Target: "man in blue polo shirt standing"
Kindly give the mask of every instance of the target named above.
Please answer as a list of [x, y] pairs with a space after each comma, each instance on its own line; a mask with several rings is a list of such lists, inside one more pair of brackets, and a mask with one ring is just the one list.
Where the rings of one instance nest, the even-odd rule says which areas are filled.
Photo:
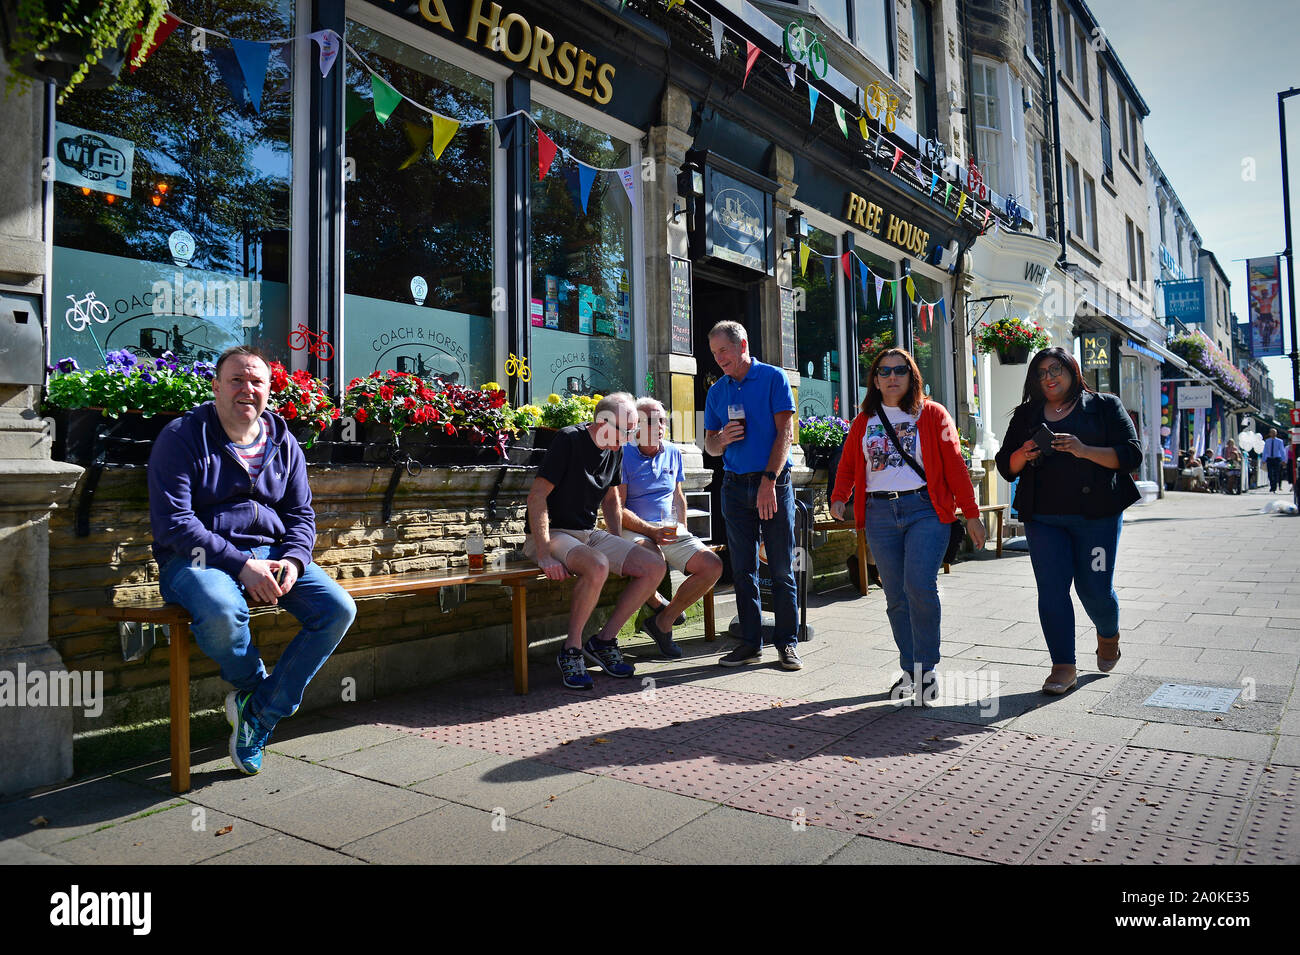
[[760, 531], [766, 550], [775, 614], [774, 642], [783, 669], [798, 670], [803, 666], [797, 651], [797, 606], [792, 561], [794, 546], [794, 501], [789, 458], [795, 412], [793, 394], [784, 371], [751, 358], [743, 325], [725, 320], [715, 325], [709, 333], [709, 347], [724, 376], [708, 390], [705, 408], [705, 451], [724, 458], [722, 514], [726, 527], [741, 629], [741, 642], [720, 660], [722, 666], [739, 666], [762, 660], [761, 609], [758, 590], [758, 556]]

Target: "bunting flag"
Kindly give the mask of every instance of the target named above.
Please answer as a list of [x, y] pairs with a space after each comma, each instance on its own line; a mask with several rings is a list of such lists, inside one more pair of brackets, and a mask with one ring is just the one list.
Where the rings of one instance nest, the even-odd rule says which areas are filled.
[[371, 87], [373, 99], [373, 109], [376, 117], [381, 124], [385, 124], [396, 107], [402, 100], [402, 95], [376, 74], [371, 74]]
[[635, 167], [630, 166], [618, 170], [618, 175], [627, 195], [629, 203], [635, 213], [636, 208], [635, 193], [635, 175], [634, 171]]
[[835, 256], [823, 256], [819, 255], [824, 270], [826, 285], [830, 288], [834, 288], [834, 266]]
[[460, 127], [459, 121], [435, 113], [432, 118], [432, 131], [433, 137], [432, 142], [435, 159], [440, 159], [446, 147], [454, 137]]
[[960, 217], [969, 196], [963, 191], [955, 214]]
[[844, 252], [840, 257], [846, 279], [851, 279], [850, 264], [852, 253], [850, 252]]
[[915, 302], [916, 296], [915, 286], [912, 277], [908, 275], [905, 282], [905, 287], [910, 301]]
[[984, 213], [982, 225], [982, 229], [987, 229], [987, 224], [989, 219], [991, 215], [991, 207], [986, 207]]
[[310, 34], [311, 39], [316, 42], [319, 47], [319, 66], [322, 77], [327, 76], [338, 55], [340, 46], [338, 34], [328, 28]]
[[500, 119], [494, 119], [493, 122], [498, 134], [500, 148], [509, 149], [513, 142], [513, 136], [515, 128], [514, 116], [507, 116]]
[[896, 147], [893, 162], [891, 166], [891, 172], [894, 171], [902, 157], [903, 153], [901, 147]]
[[260, 113], [262, 95], [271, 48], [270, 44], [231, 37], [230, 41], [243, 76], [249, 99], [255, 111]]
[[434, 132], [432, 127], [423, 124], [406, 121], [403, 125], [407, 136], [413, 148], [413, 153], [397, 168], [401, 170], [407, 168], [420, 159], [429, 144]]
[[944, 205], [947, 206], [948, 201], [952, 188], [951, 183], [948, 183], [945, 190], [943, 202]]
[[843, 134], [846, 139], [848, 138], [848, 132], [846, 120], [846, 115], [844, 109], [838, 104], [834, 104], [834, 111], [837, 123]]
[[810, 250], [806, 244], [801, 242], [798, 247], [798, 251], [800, 267], [800, 272], [801, 276], [806, 275], [806, 268]]
[[808, 88], [810, 107], [810, 124], [815, 120], [815, 110], [819, 95], [819, 91], [809, 83]]
[[870, 272], [867, 266], [859, 259], [858, 264], [859, 281], [862, 291], [864, 305], [869, 304], [869, 287], [868, 280]]
[[869, 142], [868, 128], [865, 116], [859, 116], [858, 121], [859, 129], [864, 142]]
[[549, 172], [557, 152], [557, 146], [543, 130], [539, 127], [537, 131], [538, 141], [538, 157], [539, 181], [544, 180]]
[[932, 173], [932, 177], [929, 194], [932, 197], [939, 181], [939, 177], [938, 173]]
[[942, 297], [937, 303], [939, 310], [941, 319], [947, 322], [947, 315], [944, 301]]
[[588, 210], [588, 202], [592, 186], [599, 170], [577, 161], [581, 204], [585, 216]]
[[892, 308], [892, 304], [894, 289], [894, 282], [892, 281], [883, 284], [885, 289], [889, 294], [887, 299], [883, 300], [882, 301], [878, 294], [878, 309], [883, 310], [887, 305]]
[[364, 98], [350, 88], [345, 91], [345, 132], [350, 130], [355, 123], [368, 111], [367, 105]]
[[152, 55], [180, 24], [180, 20], [173, 14], [167, 12], [156, 31], [148, 49], [145, 53], [138, 66], [132, 62], [139, 53], [144, 39], [142, 33], [137, 32], [129, 48], [127, 56], [127, 62], [132, 64], [129, 71], [133, 73]]
[[743, 80], [742, 81], [742, 90], [747, 82], [748, 77], [754, 65], [757, 60], [761, 50], [750, 41], [746, 40], [747, 53], [746, 56], [746, 66]]
[[883, 278], [879, 276], [875, 276], [876, 297], [878, 306], [881, 302], [883, 291], [883, 287], [885, 283]]
[[721, 55], [724, 35], [724, 28], [721, 20], [717, 16], [710, 15], [710, 24], [712, 35], [715, 59], [720, 59]]
[[228, 88], [233, 101], [237, 108], [242, 109], [248, 101], [248, 94], [239, 65], [233, 50], [221, 48], [211, 48], [209, 52], [223, 81]]
[[796, 64], [790, 63], [784, 66], [789, 84], [792, 90], [795, 88], [796, 82], [796, 76], [795, 72], [796, 68]]

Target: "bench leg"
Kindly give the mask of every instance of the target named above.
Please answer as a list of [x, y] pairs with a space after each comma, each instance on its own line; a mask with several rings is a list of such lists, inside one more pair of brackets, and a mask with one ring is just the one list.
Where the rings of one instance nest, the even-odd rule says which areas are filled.
[[946, 563], [942, 564], [943, 574], [950, 574], [950, 565]]
[[170, 667], [170, 765], [171, 790], [177, 794], [190, 791], [190, 673], [189, 624], [178, 623], [171, 626]]
[[716, 638], [716, 631], [714, 605], [714, 589], [711, 587], [703, 596], [703, 607], [706, 641], [714, 641]]
[[997, 538], [995, 556], [999, 558], [1002, 556], [1003, 542], [1003, 534], [1004, 512], [1000, 509], [997, 513], [996, 523], [997, 527]]
[[528, 694], [528, 646], [526, 624], [526, 588], [521, 583], [513, 586], [512, 615], [512, 624], [514, 687], [516, 694], [524, 695]]
[[869, 591], [868, 550], [864, 530], [857, 530], [857, 552], [859, 568], [859, 590], [865, 596]]

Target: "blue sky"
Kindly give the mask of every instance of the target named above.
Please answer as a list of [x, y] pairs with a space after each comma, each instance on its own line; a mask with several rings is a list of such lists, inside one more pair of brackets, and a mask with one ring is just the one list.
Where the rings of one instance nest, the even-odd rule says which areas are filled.
[[[1281, 165], [1276, 93], [1300, 86], [1300, 60], [1294, 49], [1300, 26], [1300, 6], [1293, 0], [1181, 0], [1086, 0], [1151, 111], [1145, 122], [1145, 140], [1191, 217], [1207, 249], [1213, 252], [1231, 281], [1231, 305], [1241, 320], [1247, 317], [1245, 262], [1233, 260], [1279, 254], [1285, 246], [1281, 191]], [[1293, 242], [1300, 251], [1300, 97], [1287, 100]], [[1266, 358], [1277, 397], [1292, 397], [1290, 358]], [[1282, 299], [1286, 301], [1285, 266]]]

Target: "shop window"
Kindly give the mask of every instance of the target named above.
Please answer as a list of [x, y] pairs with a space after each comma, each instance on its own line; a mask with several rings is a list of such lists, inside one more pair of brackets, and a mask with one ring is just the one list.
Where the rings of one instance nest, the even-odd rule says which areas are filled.
[[895, 277], [896, 269], [892, 262], [859, 247], [855, 253], [866, 265], [872, 274], [868, 279], [865, 292], [860, 281], [854, 280], [857, 313], [858, 371], [859, 385], [857, 399], [859, 404], [866, 394], [868, 381], [867, 374], [872, 362], [881, 351], [898, 346], [896, 316], [900, 294], [905, 296], [900, 283], [886, 281], [878, 293], [876, 286], [876, 276], [887, 280]]
[[1093, 249], [1098, 249], [1097, 216], [1095, 182], [1086, 172], [1083, 176], [1082, 208], [1084, 219], [1084, 227], [1082, 235]]
[[[596, 172], [590, 184], [585, 214], [579, 193], [582, 185], [575, 159], [598, 169], [620, 169], [632, 164], [632, 145], [552, 109], [534, 104], [532, 115], [550, 138], [573, 158], [558, 152], [545, 180], [533, 181], [530, 235], [532, 259], [531, 346], [532, 394], [537, 401], [551, 393], [602, 394], [617, 390], [640, 392], [635, 376], [632, 330], [633, 272], [633, 213], [630, 199], [617, 173]], [[536, 136], [532, 136], [532, 170], [537, 168]]]
[[[924, 328], [920, 319], [914, 318], [912, 330], [913, 354], [924, 380], [926, 395], [952, 409], [945, 378], [944, 362], [951, 359], [951, 352], [947, 349], [944, 333], [947, 322], [945, 318], [951, 305], [946, 301], [944, 315], [940, 315], [937, 308], [932, 316], [927, 308], [924, 318]], [[935, 303], [946, 295], [943, 284], [913, 272], [912, 276], [916, 297], [916, 304], [907, 303], [915, 317], [922, 303]]]
[[[461, 126], [438, 159], [433, 155], [430, 116], [403, 100], [383, 124], [373, 115], [370, 74], [350, 56], [347, 62], [348, 99], [360, 113], [346, 135], [346, 153], [354, 163], [356, 178], [345, 185], [344, 381], [389, 369], [473, 387], [503, 377], [495, 371], [493, 292], [493, 166], [495, 150], [490, 125]], [[348, 41], [394, 89], [432, 110], [465, 123], [492, 117], [493, 83], [360, 24], [348, 22]]]
[[912, 6], [915, 61], [914, 84], [914, 107], [916, 115], [916, 127], [922, 137], [938, 138], [932, 34], [932, 11], [926, 0], [913, 0]]
[[[838, 257], [836, 240], [833, 234], [810, 227], [807, 242], [811, 252], [805, 274], [799, 275], [796, 266], [794, 282], [796, 299], [796, 319], [799, 384], [799, 417], [839, 415], [844, 418], [839, 400], [841, 373], [838, 312], [835, 276], [842, 273]], [[822, 262], [833, 263], [829, 282]]]
[[1003, 192], [1000, 176], [1001, 121], [999, 99], [997, 92], [998, 72], [991, 63], [977, 62], [972, 65], [972, 100], [978, 162], [984, 181], [992, 191]]
[[854, 20], [854, 45], [873, 59], [891, 75], [894, 71], [894, 51], [890, 15], [890, 0], [853, 0]]
[[[50, 296], [53, 309], [50, 349], [54, 358], [74, 357], [83, 368], [102, 365], [101, 351], [126, 350], [142, 358], [157, 358], [169, 351], [182, 361], [213, 361], [226, 347], [254, 344], [271, 357], [288, 361], [292, 84], [291, 47], [272, 45], [259, 110], [235, 100], [223, 77], [235, 61], [229, 40], [208, 32], [206, 52], [193, 50], [189, 28], [181, 27], [135, 73], [125, 68], [117, 85], [101, 92], [80, 88], [56, 112], [53, 246]], [[173, 2], [172, 13], [248, 41], [278, 38], [294, 34], [293, 0], [271, 0], [220, 6]], [[96, 164], [95, 155], [111, 157], [111, 172]]]

